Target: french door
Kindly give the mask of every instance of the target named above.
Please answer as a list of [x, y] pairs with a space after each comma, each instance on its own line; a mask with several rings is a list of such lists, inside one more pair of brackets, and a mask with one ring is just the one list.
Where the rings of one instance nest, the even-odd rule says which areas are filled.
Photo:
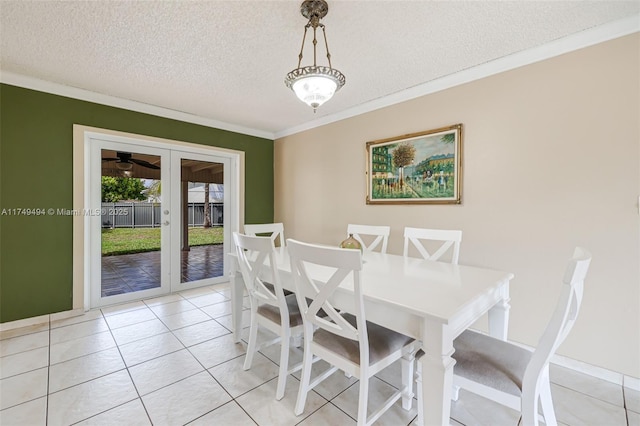
[[236, 192], [237, 182], [233, 177], [236, 166], [229, 156], [204, 149], [185, 150], [182, 146], [167, 146], [105, 135], [86, 139], [85, 159], [88, 163], [85, 179], [87, 185], [85, 229], [86, 243], [85, 262], [88, 269], [90, 308], [154, 297], [182, 290], [226, 281], [226, 258], [231, 230], [237, 227], [233, 196]]
[[172, 272], [171, 291], [178, 291], [225, 281], [224, 264], [231, 240], [229, 227], [225, 226], [225, 217], [229, 214], [231, 202], [230, 192], [225, 184], [231, 181], [230, 159], [209, 154], [205, 155], [174, 150], [171, 156], [173, 174], [171, 181], [173, 226], [171, 228], [171, 268]]

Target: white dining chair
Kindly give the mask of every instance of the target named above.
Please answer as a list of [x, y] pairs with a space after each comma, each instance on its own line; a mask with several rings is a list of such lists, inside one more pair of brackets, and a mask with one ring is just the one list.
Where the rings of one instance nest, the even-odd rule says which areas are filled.
[[[462, 239], [462, 230], [447, 230], [404, 227], [404, 247], [403, 254], [405, 257], [409, 255], [410, 246], [413, 246], [424, 259], [431, 260], [441, 261], [443, 256], [449, 251], [451, 252], [450, 259], [450, 263], [454, 264], [458, 264], [460, 248], [460, 244]], [[430, 252], [428, 250], [427, 244], [435, 244], [433, 248], [429, 248]]]
[[[453, 380], [454, 390], [453, 399], [457, 400], [459, 387], [521, 412], [521, 421], [523, 426], [539, 425], [539, 408], [541, 408], [546, 425], [557, 425], [551, 393], [549, 377], [549, 361], [557, 349], [567, 336], [575, 322], [581, 305], [585, 279], [591, 260], [591, 254], [585, 249], [577, 247], [566, 268], [558, 302], [553, 315], [536, 348], [532, 350], [470, 330], [463, 332], [454, 342], [454, 352], [453, 357], [456, 361]], [[421, 387], [419, 382], [418, 387], [418, 401], [421, 401], [420, 394]], [[419, 402], [419, 416], [422, 410]], [[420, 366], [418, 366], [418, 376], [420, 376]]]
[[[289, 350], [291, 337], [301, 337], [303, 332], [302, 319], [295, 294], [285, 295], [282, 288], [279, 274], [276, 263], [273, 242], [269, 237], [262, 237], [248, 236], [233, 232], [239, 267], [249, 296], [251, 317], [251, 321], [247, 351], [243, 369], [250, 369], [254, 355], [258, 350], [279, 342], [281, 346], [279, 370], [276, 399], [280, 400], [284, 395], [287, 375], [301, 369], [301, 364], [289, 370]], [[257, 345], [257, 333], [259, 325], [275, 333], [278, 337]], [[271, 282], [264, 282], [266, 278]]]
[[[362, 255], [361, 251], [313, 245], [289, 239], [287, 244], [296, 291], [303, 318], [304, 338], [303, 366], [298, 396], [295, 407], [295, 414], [300, 415], [304, 410], [307, 395], [313, 388], [339, 369], [360, 380], [357, 425], [362, 426], [372, 424], [402, 397], [404, 409], [411, 409], [414, 354], [414, 339], [383, 327], [366, 321], [360, 274], [362, 267]], [[403, 389], [395, 392], [368, 417], [368, 391], [370, 378], [397, 360], [402, 360]], [[347, 297], [352, 314], [338, 311], [330, 301], [334, 293], [345, 280], [353, 284], [353, 294]], [[311, 379], [311, 369], [314, 356], [323, 359], [331, 365], [328, 370]], [[327, 280], [310, 279], [309, 270], [320, 268]]]
[[273, 241], [275, 246], [279, 246], [283, 247], [286, 245], [284, 233], [284, 227], [283, 223], [267, 223], [263, 224], [244, 224], [244, 231], [245, 235], [252, 236], [265, 236], [268, 234], [269, 238]]
[[[352, 234], [354, 238], [358, 240], [362, 246], [363, 251], [366, 252], [374, 251], [378, 246], [380, 247], [379, 251], [386, 254], [387, 250], [388, 239], [390, 232], [390, 226], [377, 226], [354, 224], [348, 224], [347, 231], [347, 235]], [[375, 237], [373, 239], [369, 238], [369, 245], [364, 241], [363, 236]]]

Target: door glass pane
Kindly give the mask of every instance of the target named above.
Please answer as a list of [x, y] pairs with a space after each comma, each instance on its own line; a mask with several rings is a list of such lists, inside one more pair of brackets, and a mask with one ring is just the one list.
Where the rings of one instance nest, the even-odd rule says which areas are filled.
[[223, 177], [224, 165], [220, 163], [183, 159], [181, 161], [181, 243], [181, 283], [193, 282], [222, 276], [224, 255], [223, 250], [223, 236], [224, 220], [223, 216], [224, 186]]
[[101, 183], [102, 187], [101, 234], [101, 296], [106, 297], [156, 288], [161, 286], [161, 229], [162, 219], [160, 203], [162, 198], [160, 180], [161, 156], [116, 151], [103, 149]]

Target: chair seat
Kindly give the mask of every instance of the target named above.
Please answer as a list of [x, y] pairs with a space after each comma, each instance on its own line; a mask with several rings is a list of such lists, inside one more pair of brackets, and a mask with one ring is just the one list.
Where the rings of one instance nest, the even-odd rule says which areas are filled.
[[[367, 321], [367, 328], [369, 344], [369, 360], [371, 365], [385, 358], [390, 354], [399, 350], [414, 341], [414, 339], [381, 326]], [[349, 360], [355, 364], [360, 364], [360, 354], [358, 341], [353, 340], [335, 335], [322, 329], [319, 329], [314, 333], [313, 342]], [[351, 325], [356, 326], [356, 317], [350, 314], [343, 314], [343, 316]]]
[[[291, 294], [285, 297], [289, 311], [289, 327], [294, 327], [302, 324], [302, 316], [300, 313], [300, 308], [295, 294]], [[276, 306], [264, 304], [259, 306], [258, 307], [258, 314], [280, 325], [280, 309]]]
[[[264, 282], [264, 286], [271, 291], [271, 293], [275, 294], [275, 289], [273, 284], [272, 283]], [[285, 296], [287, 296], [295, 293], [288, 290], [284, 289], [283, 289], [283, 292]]]
[[532, 352], [528, 350], [490, 336], [467, 330], [460, 335], [454, 342], [454, 352], [453, 357], [456, 361], [454, 368], [454, 374], [515, 396], [520, 396], [522, 392], [522, 386], [525, 370], [532, 356]]

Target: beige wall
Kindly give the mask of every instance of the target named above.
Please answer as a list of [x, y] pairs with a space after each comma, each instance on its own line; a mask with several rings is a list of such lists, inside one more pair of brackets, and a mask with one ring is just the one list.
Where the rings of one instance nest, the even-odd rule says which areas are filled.
[[[275, 144], [275, 219], [285, 223], [287, 237], [320, 243], [337, 244], [344, 238], [347, 223], [392, 225], [389, 252], [402, 254], [402, 234], [404, 226], [463, 229], [460, 263], [486, 266], [515, 272], [511, 288], [512, 306], [509, 338], [534, 346], [554, 308], [564, 267], [576, 244], [587, 247], [594, 255], [580, 318], [573, 331], [559, 351], [560, 355], [640, 378], [640, 293], [638, 197], [640, 193], [640, 108], [639, 65], [640, 37], [638, 33], [494, 76], [277, 140]], [[461, 205], [365, 205], [365, 142], [463, 122], [463, 184]]]

